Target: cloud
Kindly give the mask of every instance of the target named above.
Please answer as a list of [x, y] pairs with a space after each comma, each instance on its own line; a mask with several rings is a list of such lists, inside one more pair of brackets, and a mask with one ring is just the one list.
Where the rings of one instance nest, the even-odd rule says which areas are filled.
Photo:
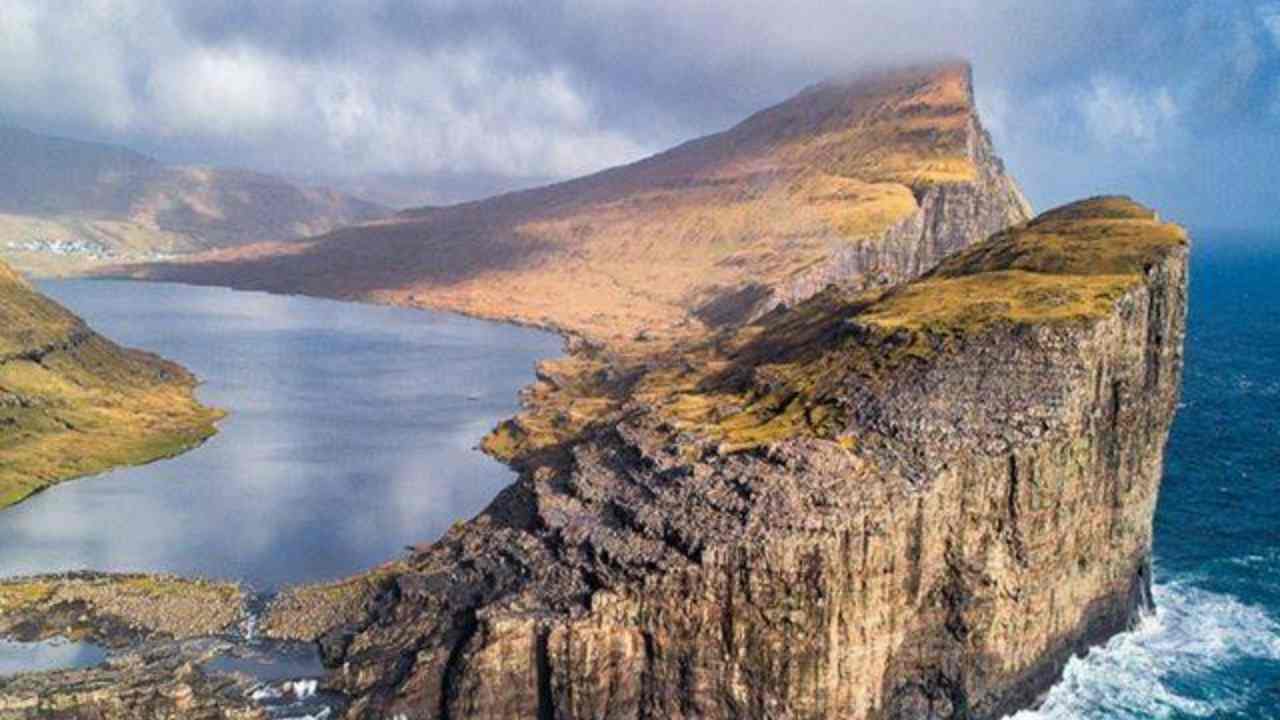
[[[476, 173], [564, 177], [631, 160], [691, 136], [717, 130], [820, 79], [871, 63], [900, 62], [940, 55], [983, 55], [994, 69], [1005, 55], [1024, 60], [1028, 49], [989, 43], [988, 28], [1013, 25], [1025, 39], [1077, 35], [1097, 11], [1061, 10], [1049, 5], [959, 0], [937, 8], [873, 0], [833, 5], [805, 0], [785, 9], [761, 0], [706, 2], [678, 9], [634, 0], [550, 0], [535, 6], [484, 0], [472, 2], [339, 1], [322, 6], [285, 0], [273, 3], [88, 0], [74, 11], [37, 0], [11, 0], [0, 24], [5, 41], [0, 51], [0, 114], [27, 123], [120, 138], [186, 156], [229, 157], [250, 165], [289, 172]], [[1071, 53], [1039, 42], [1036, 54], [1049, 58]]]
[[1280, 49], [1280, 3], [1268, 3], [1258, 8], [1257, 15], [1259, 20], [1270, 36], [1272, 41], [1277, 49]]
[[[493, 0], [335, 0], [322, 4], [293, 0], [84, 0], [73, 7], [39, 0], [8, 0], [0, 19], [0, 119], [49, 131], [126, 143], [167, 160], [232, 164], [288, 174], [538, 178], [573, 176], [630, 160], [729, 125], [817, 80], [861, 67], [960, 55], [973, 60], [981, 105], [1015, 173], [1048, 178], [1061, 166], [1060, 147], [1115, 166], [1114, 148], [1171, 148], [1193, 136], [1201, 143], [1227, 142], [1225, 127], [1269, 119], [1280, 56], [1280, 2], [1191, 0], [1155, 4], [1138, 0], [946, 0], [906, 3], [890, 0], [712, 0], [675, 6], [643, 0], [545, 0], [534, 4]], [[1027, 188], [1043, 204], [1065, 199], [1051, 182]], [[1123, 160], [1126, 179], [1142, 170], [1151, 153], [1138, 152]]]
[[305, 33], [296, 46], [255, 35], [259, 28], [248, 28], [217, 38], [194, 35], [180, 5], [106, 2], [86, 5], [80, 13], [56, 12], [48, 3], [17, 3], [0, 18], [0, 67], [0, 114], [37, 126], [61, 125], [155, 142], [158, 137], [216, 149], [240, 147], [247, 164], [294, 172], [323, 172], [341, 168], [349, 172], [498, 172], [518, 176], [569, 176], [630, 160], [657, 149], [595, 121], [594, 108], [561, 67], [514, 64], [501, 42], [447, 42], [410, 47], [396, 42], [389, 28], [360, 30], [352, 4], [347, 6], [354, 37], [335, 37], [333, 48], [311, 47]]
[[1085, 122], [1090, 132], [1097, 141], [1108, 147], [1134, 147], [1146, 151], [1154, 150], [1172, 131], [1179, 113], [1175, 102], [1167, 87], [1145, 91], [1128, 86], [1125, 82], [1109, 76], [1100, 76], [1093, 79], [1089, 90], [1081, 100]]

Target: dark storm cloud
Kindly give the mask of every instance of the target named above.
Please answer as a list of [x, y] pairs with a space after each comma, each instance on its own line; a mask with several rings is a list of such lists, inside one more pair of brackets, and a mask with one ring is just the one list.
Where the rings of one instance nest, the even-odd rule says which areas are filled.
[[170, 159], [238, 164], [292, 174], [467, 175], [520, 178], [568, 176], [625, 161], [725, 126], [824, 77], [866, 66], [961, 55], [975, 64], [981, 106], [1010, 164], [1040, 206], [1096, 191], [1128, 191], [1195, 222], [1260, 222], [1266, 212], [1265, 181], [1280, 152], [1272, 139], [1280, 114], [1280, 6], [1273, 2], [1141, 1], [1078, 2], [963, 0], [916, 4], [875, 0], [771, 2], [748, 0], [671, 4], [628, 0], [509, 2], [296, 2], [84, 2], [73, 5], [11, 0], [0, 17], [0, 115], [16, 123], [124, 142]]

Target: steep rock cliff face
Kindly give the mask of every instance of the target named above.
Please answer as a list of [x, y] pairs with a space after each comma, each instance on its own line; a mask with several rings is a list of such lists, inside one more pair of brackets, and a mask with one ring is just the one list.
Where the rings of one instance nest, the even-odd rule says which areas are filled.
[[839, 248], [820, 266], [792, 280], [776, 292], [765, 307], [799, 302], [834, 284], [860, 288], [870, 288], [905, 282], [927, 271], [943, 258], [995, 233], [1030, 219], [1033, 215], [1031, 207], [1016, 184], [1006, 173], [1003, 162], [996, 153], [990, 137], [975, 112], [970, 118], [967, 127], [966, 152], [976, 170], [972, 181], [927, 184], [912, 189], [918, 207], [877, 237], [858, 240]]
[[1055, 211], [951, 258], [918, 281], [884, 292], [856, 294], [832, 289], [700, 348], [633, 381], [617, 412], [561, 442], [556, 451], [523, 458], [524, 475], [482, 514], [411, 558], [382, 570], [363, 607], [320, 637], [336, 687], [352, 695], [354, 717], [992, 718], [1027, 705], [1057, 677], [1069, 656], [1126, 628], [1148, 601], [1151, 521], [1180, 380], [1186, 299], [1186, 235], [1125, 199], [1098, 199]]

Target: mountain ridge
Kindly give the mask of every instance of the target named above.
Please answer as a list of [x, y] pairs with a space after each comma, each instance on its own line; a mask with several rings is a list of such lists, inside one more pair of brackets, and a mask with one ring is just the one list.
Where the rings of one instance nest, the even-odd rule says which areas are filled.
[[32, 274], [58, 275], [82, 273], [107, 263], [162, 257], [268, 240], [286, 241], [387, 214], [387, 208], [329, 190], [295, 185], [271, 175], [242, 169], [201, 166], [171, 166], [125, 147], [44, 135], [20, 128], [0, 127], [0, 254]]
[[[423, 209], [305, 241], [224, 251], [192, 263], [127, 268], [136, 276], [434, 307], [553, 327], [571, 337], [568, 356], [539, 366], [537, 382], [523, 392], [524, 411], [486, 437], [484, 448], [520, 473], [481, 514], [397, 559], [345, 581], [286, 590], [273, 600], [261, 623], [266, 637], [317, 642], [329, 671], [323, 685], [347, 695], [350, 718], [732, 718], [743, 717], [993, 720], [1033, 705], [1073, 657], [1129, 628], [1150, 604], [1151, 521], [1160, 484], [1162, 453], [1178, 400], [1187, 311], [1187, 233], [1125, 197], [1094, 198], [1033, 217], [976, 116], [969, 67], [952, 63], [820, 85], [723, 133], [587, 178], [451, 207]], [[152, 679], [125, 695], [73, 700], [113, 718], [169, 706], [168, 687]], [[48, 675], [55, 697], [62, 676]]]
[[716, 324], [754, 316], [779, 303], [793, 302], [832, 281], [884, 284], [908, 279], [948, 252], [1029, 217], [1030, 208], [997, 157], [974, 107], [971, 69], [956, 63], [864, 76], [841, 84], [819, 84], [724, 131], [690, 141], [654, 156], [577, 179], [452, 206], [421, 208], [298, 243], [260, 245], [199, 256], [187, 262], [119, 268], [113, 274], [429, 307], [549, 327], [618, 347], [643, 338], [694, 337]]

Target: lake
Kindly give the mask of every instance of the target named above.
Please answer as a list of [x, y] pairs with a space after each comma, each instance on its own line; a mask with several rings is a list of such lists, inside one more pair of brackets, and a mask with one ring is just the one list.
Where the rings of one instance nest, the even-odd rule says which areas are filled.
[[[213, 441], [181, 458], [56, 487], [0, 515], [0, 575], [74, 569], [166, 571], [246, 580], [259, 589], [342, 576], [394, 557], [405, 545], [435, 538], [453, 521], [471, 516], [513, 477], [509, 470], [471, 449], [492, 425], [516, 411], [516, 390], [531, 381], [534, 361], [559, 353], [559, 339], [543, 333], [446, 315], [204, 288], [95, 282], [54, 282], [42, 287], [113, 338], [176, 358], [207, 380], [200, 397], [232, 412]], [[1041, 708], [1016, 714], [1017, 720], [1280, 719], [1280, 251], [1271, 237], [1196, 232], [1183, 401], [1170, 438], [1164, 483], [1155, 521], [1155, 612], [1136, 629], [1072, 662]], [[35, 666], [92, 662], [93, 650], [57, 644], [23, 651]], [[0, 674], [8, 649], [0, 643]]]
[[58, 485], [0, 514], [0, 577], [71, 570], [164, 572], [239, 580], [258, 591], [344, 577], [401, 555], [405, 546], [438, 538], [451, 523], [476, 515], [515, 474], [474, 448], [490, 428], [518, 410], [517, 391], [534, 380], [535, 362], [561, 353], [561, 339], [546, 332], [446, 314], [260, 293], [174, 285], [82, 280], [44, 282], [39, 287], [119, 344], [151, 350], [183, 364], [201, 378], [200, 400], [231, 412], [208, 443], [178, 458]]

